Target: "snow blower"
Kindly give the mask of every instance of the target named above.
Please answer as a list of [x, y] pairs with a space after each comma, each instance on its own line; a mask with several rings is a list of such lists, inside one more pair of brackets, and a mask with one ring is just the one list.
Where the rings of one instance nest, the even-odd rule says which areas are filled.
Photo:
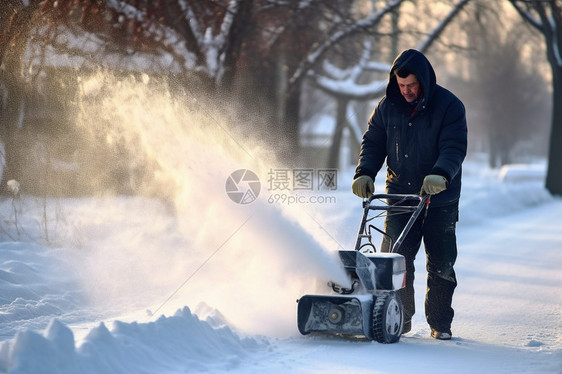
[[[414, 223], [429, 202], [429, 196], [394, 194], [376, 194], [363, 201], [363, 213], [354, 250], [338, 250], [340, 260], [351, 280], [351, 288], [346, 288], [332, 282], [327, 283], [334, 293], [330, 295], [305, 295], [298, 299], [297, 318], [298, 329], [301, 334], [320, 333], [362, 337], [382, 343], [393, 343], [398, 342], [402, 333], [404, 319], [402, 302], [396, 292], [405, 286], [406, 268], [404, 256], [396, 253]], [[372, 224], [372, 220], [389, 214], [412, 214], [396, 242], [381, 229]], [[373, 242], [373, 229], [390, 240], [391, 250], [387, 253], [378, 252]]]

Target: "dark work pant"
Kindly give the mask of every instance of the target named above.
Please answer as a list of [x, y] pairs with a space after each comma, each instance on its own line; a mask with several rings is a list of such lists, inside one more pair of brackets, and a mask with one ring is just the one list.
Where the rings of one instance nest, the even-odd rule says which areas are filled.
[[[451, 306], [454, 290], [457, 284], [455, 273], [453, 268], [457, 256], [456, 233], [456, 223], [458, 219], [458, 203], [442, 207], [429, 207], [425, 215], [421, 214], [416, 221], [401, 246], [396, 252], [403, 255], [406, 261], [406, 287], [398, 291], [404, 306], [404, 313], [405, 321], [410, 321], [415, 312], [414, 285], [414, 261], [423, 240], [426, 253], [427, 283], [425, 302], [425, 312], [428, 325], [441, 332], [450, 332], [454, 312]], [[385, 221], [385, 232], [396, 242], [411, 214], [390, 214]], [[386, 236], [383, 240], [381, 251], [390, 252], [390, 241]]]

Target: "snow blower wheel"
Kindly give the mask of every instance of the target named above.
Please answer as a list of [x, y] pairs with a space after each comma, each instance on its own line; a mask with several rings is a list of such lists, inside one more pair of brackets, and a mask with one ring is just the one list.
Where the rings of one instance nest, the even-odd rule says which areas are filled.
[[[395, 343], [399, 341], [403, 328], [404, 319], [402, 303], [396, 291], [405, 287], [406, 273], [405, 257], [396, 252], [415, 221], [426, 207], [429, 202], [429, 196], [388, 194], [377, 194], [363, 201], [363, 214], [354, 250], [339, 250], [338, 254], [343, 266], [351, 281], [351, 288], [343, 287], [332, 282], [327, 283], [334, 293], [329, 295], [305, 295], [297, 300], [297, 323], [300, 334], [319, 333], [352, 336], [363, 336], [368, 340], [374, 340], [381, 343]], [[391, 214], [411, 213], [411, 217], [398, 238], [392, 243], [390, 252], [386, 253], [376, 252], [375, 246], [372, 242], [372, 229], [384, 235], [387, 234], [370, 223], [372, 219]], [[371, 211], [384, 212], [373, 217], [368, 217]]]
[[386, 293], [377, 297], [375, 303], [373, 310], [373, 322], [372, 327], [374, 340], [380, 343], [388, 344], [398, 342], [401, 335], [404, 321], [403, 310], [401, 301], [398, 295], [394, 293]]

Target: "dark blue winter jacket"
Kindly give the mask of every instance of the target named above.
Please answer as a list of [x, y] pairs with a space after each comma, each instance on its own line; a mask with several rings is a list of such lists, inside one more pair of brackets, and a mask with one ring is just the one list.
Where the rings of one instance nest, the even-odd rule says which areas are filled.
[[[364, 134], [355, 178], [361, 175], [368, 175], [374, 179], [386, 160], [387, 166], [386, 187], [387, 193], [399, 193], [416, 194], [420, 192], [424, 177], [429, 174], [443, 175], [448, 180], [448, 189], [432, 197], [430, 206], [444, 206], [458, 201], [461, 189], [461, 165], [465, 157], [467, 148], [467, 129], [464, 105], [456, 96], [446, 89], [436, 84], [436, 76], [431, 64], [421, 52], [411, 49], [403, 52], [397, 57], [391, 68], [389, 82], [386, 89], [386, 96], [380, 101], [370, 117], [367, 130]], [[401, 95], [394, 72], [399, 68], [405, 67], [415, 74], [423, 91], [423, 97], [417, 106], [417, 110], [412, 115], [412, 107]]]

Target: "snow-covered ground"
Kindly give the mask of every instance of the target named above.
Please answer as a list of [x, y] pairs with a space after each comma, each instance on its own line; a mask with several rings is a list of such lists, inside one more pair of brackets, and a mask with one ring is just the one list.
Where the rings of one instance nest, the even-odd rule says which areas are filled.
[[[229, 202], [227, 196], [216, 197], [216, 205], [210, 209], [217, 221], [208, 222], [208, 211], [186, 216], [159, 201], [145, 198], [113, 197], [43, 201], [29, 196], [1, 201], [3, 240], [0, 245], [0, 373], [189, 373], [193, 372], [270, 373], [477, 373], [562, 373], [562, 199], [552, 197], [542, 188], [544, 174], [535, 166], [517, 166], [508, 171], [489, 170], [475, 158], [466, 161], [458, 237], [460, 253], [456, 269], [460, 281], [454, 299], [455, 316], [452, 341], [431, 340], [423, 317], [424, 255], [418, 256], [416, 287], [418, 308], [411, 331], [396, 344], [385, 345], [369, 341], [320, 336], [299, 336], [296, 327], [296, 298], [308, 292], [326, 292], [325, 279], [343, 276], [332, 251], [339, 246], [352, 247], [361, 212], [360, 201], [349, 192], [349, 171], [339, 173], [339, 188], [329, 194], [338, 200], [323, 204], [289, 204], [266, 202], [272, 193], [263, 189], [259, 199], [244, 206]], [[52, 245], [41, 244], [47, 237]], [[192, 201], [199, 208], [205, 203]]]

